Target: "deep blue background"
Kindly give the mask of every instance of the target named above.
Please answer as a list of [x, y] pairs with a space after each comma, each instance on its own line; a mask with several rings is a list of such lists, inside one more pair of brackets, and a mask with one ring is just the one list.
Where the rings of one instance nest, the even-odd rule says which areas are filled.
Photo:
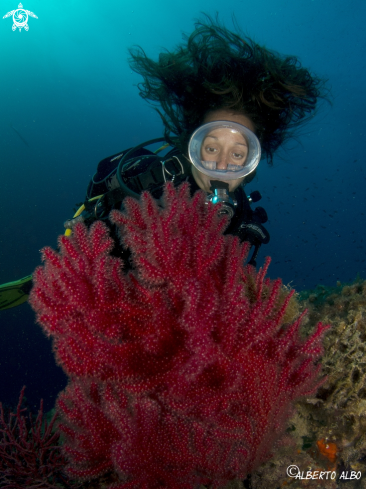
[[[359, 273], [365, 278], [365, 192], [366, 180], [365, 157], [365, 108], [366, 57], [364, 27], [366, 4], [365, 0], [228, 0], [142, 1], [138, 2], [86, 0], [54, 2], [39, 0], [25, 0], [23, 6], [39, 17], [28, 19], [29, 31], [11, 31], [12, 18], [1, 19], [7, 12], [17, 8], [18, 0], [0, 1], [0, 284], [30, 274], [39, 263], [39, 249], [46, 245], [55, 246], [57, 237], [63, 230], [63, 221], [72, 215], [75, 203], [83, 200], [86, 186], [99, 160], [132, 145], [161, 135], [162, 127], [159, 117], [139, 96], [136, 85], [140, 78], [130, 70], [127, 63], [127, 47], [137, 43], [143, 46], [149, 56], [156, 57], [162, 47], [172, 48], [180, 41], [182, 32], [191, 33], [194, 19], [202, 12], [215, 13], [230, 27], [233, 13], [244, 32], [268, 48], [299, 56], [303, 64], [321, 77], [328, 78], [334, 105], [320, 107], [317, 115], [275, 158], [273, 168], [262, 162], [257, 177], [248, 187], [248, 191], [259, 189], [264, 197], [261, 203], [268, 211], [271, 242], [261, 251], [261, 262], [266, 254], [273, 257], [269, 275], [273, 278], [279, 277], [299, 290], [351, 280]], [[66, 384], [62, 371], [54, 365], [50, 342], [35, 323], [32, 311], [27, 304], [0, 313], [0, 401], [16, 402], [23, 383], [27, 385], [26, 394], [31, 405], [38, 405], [40, 396], [45, 399], [47, 409], [52, 407], [56, 394]], [[13, 129], [12, 124], [30, 144], [25, 145]]]

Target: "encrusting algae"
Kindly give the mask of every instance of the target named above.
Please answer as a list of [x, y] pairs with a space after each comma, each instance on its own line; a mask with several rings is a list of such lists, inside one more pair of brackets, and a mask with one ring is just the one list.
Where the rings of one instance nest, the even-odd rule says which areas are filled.
[[[352, 284], [343, 286], [338, 282], [337, 287], [329, 288], [319, 286], [313, 291], [297, 296], [297, 307], [293, 303], [293, 312], [309, 309], [303, 327], [303, 334], [308, 335], [319, 321], [333, 325], [326, 333], [324, 339], [324, 355], [321, 361], [323, 367], [322, 372], [327, 378], [313, 397], [304, 399], [296, 404], [296, 412], [290, 422], [289, 435], [293, 440], [294, 445], [280, 448], [273, 459], [260, 467], [251, 477], [251, 483], [246, 486], [255, 489], [281, 488], [285, 487], [298, 488], [366, 488], [366, 281], [357, 280]], [[287, 475], [287, 470], [290, 465], [298, 467], [302, 478]], [[305, 479], [308, 471], [312, 474], [311, 478]]]

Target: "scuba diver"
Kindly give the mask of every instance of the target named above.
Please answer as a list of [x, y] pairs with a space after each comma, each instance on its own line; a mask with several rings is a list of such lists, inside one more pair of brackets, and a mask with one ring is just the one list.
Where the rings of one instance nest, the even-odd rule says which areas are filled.
[[[70, 236], [74, 223], [82, 221], [89, 225], [97, 219], [103, 219], [109, 226], [116, 245], [112, 252], [129, 263], [129, 253], [121, 245], [114, 229], [107, 218], [111, 209], [123, 209], [123, 200], [127, 195], [138, 199], [142, 191], [148, 190], [157, 200], [161, 197], [165, 182], [172, 181], [176, 186], [185, 181], [189, 181], [192, 195], [198, 189], [206, 191], [207, 201], [217, 204], [220, 213], [228, 216], [229, 223], [225, 233], [236, 235], [242, 241], [249, 241], [252, 249], [249, 263], [255, 266], [260, 246], [269, 242], [270, 235], [263, 225], [267, 220], [267, 213], [261, 206], [252, 209], [251, 205], [262, 198], [257, 190], [246, 196], [245, 185], [254, 178], [257, 166], [263, 156], [271, 165], [274, 153], [292, 134], [293, 129], [314, 116], [318, 98], [325, 98], [324, 82], [304, 68], [295, 56], [283, 56], [260, 45], [238, 32], [232, 32], [208, 16], [202, 21], [198, 21], [192, 34], [183, 37], [184, 41], [174, 50], [161, 53], [157, 61], [150, 59], [140, 47], [130, 49], [130, 67], [144, 78], [139, 85], [140, 96], [154, 105], [164, 123], [164, 137], [146, 142], [103, 159], [88, 186], [85, 202], [71, 219], [65, 223], [66, 234]], [[0, 286], [0, 310], [16, 306], [26, 301], [32, 285], [32, 276]], [[148, 150], [147, 145], [165, 142], [157, 151]]]

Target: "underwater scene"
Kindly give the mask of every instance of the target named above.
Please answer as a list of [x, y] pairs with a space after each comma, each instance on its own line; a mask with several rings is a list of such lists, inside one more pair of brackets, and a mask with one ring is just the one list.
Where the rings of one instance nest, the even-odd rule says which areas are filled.
[[366, 488], [366, 171], [363, 145], [366, 133], [366, 38], [364, 32], [366, 4], [365, 0], [248, 0], [168, 2], [164, 0], [132, 2], [2, 0], [0, 16], [0, 190], [0, 488], [206, 489]]

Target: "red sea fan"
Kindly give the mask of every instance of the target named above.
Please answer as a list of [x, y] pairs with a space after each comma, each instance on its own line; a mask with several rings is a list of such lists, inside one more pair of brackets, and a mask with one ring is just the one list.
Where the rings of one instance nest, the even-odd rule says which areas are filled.
[[217, 215], [217, 207], [205, 203], [205, 194], [198, 192], [190, 199], [188, 186], [183, 185], [177, 191], [169, 184], [159, 205], [146, 192], [139, 201], [125, 199], [125, 213], [113, 211], [110, 218], [120, 230], [122, 243], [131, 249], [134, 271], [125, 274], [122, 261], [109, 255], [112, 245], [107, 228], [99, 221], [88, 231], [84, 225], [76, 225], [73, 237], [60, 239], [60, 254], [46, 248], [43, 253], [45, 266], [36, 270], [31, 302], [46, 333], [52, 336], [57, 360], [72, 380], [58, 402], [63, 415], [62, 429], [66, 436], [65, 450], [70, 460], [70, 471], [74, 476], [86, 479], [112, 471], [119, 476], [120, 488], [188, 488], [200, 483], [222, 484], [234, 478], [242, 478], [272, 455], [275, 443], [282, 438], [294, 400], [317, 389], [319, 366], [314, 366], [321, 353], [321, 335], [325, 328], [321, 324], [309, 339], [302, 341], [299, 336], [300, 319], [292, 325], [283, 324], [283, 317], [291, 294], [280, 304], [280, 280], [272, 282], [264, 277], [269, 263], [258, 273], [250, 266], [242, 265], [248, 250], [235, 237], [222, 235], [227, 222]]

